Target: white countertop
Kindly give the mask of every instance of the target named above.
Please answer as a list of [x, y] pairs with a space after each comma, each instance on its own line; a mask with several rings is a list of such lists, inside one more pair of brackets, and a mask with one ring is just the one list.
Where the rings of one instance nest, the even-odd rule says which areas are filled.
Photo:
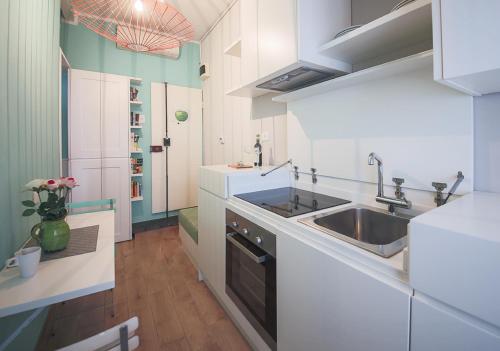
[[425, 225], [465, 235], [482, 240], [486, 240], [500, 243], [500, 194], [481, 192], [473, 192], [436, 209], [425, 213], [413, 219], [412, 223]]
[[21, 278], [18, 268], [5, 269], [0, 272], [0, 318], [10, 315], [60, 302], [82, 296], [113, 288], [115, 284], [114, 251], [114, 211], [99, 212], [67, 216], [67, 222], [71, 228], [77, 228], [95, 225], [99, 225], [99, 231], [96, 251], [84, 254], [41, 262], [36, 275], [30, 278]]
[[410, 224], [409, 246], [410, 266], [409, 276], [411, 285], [416, 291], [460, 310], [500, 328], [500, 194], [480, 192], [474, 192], [445, 205], [423, 214], [412, 220]]
[[[291, 235], [322, 251], [334, 253], [342, 256], [380, 273], [386, 276], [397, 280], [406, 285], [408, 281], [408, 275], [403, 268], [403, 251], [389, 258], [380, 257], [375, 254], [301, 223], [297, 220], [322, 213], [340, 210], [355, 205], [355, 202], [302, 215], [289, 218], [285, 218], [240, 199], [233, 196], [226, 203], [227, 208], [239, 213], [259, 225], [278, 235], [282, 234]], [[268, 228], [270, 224], [275, 228]]]

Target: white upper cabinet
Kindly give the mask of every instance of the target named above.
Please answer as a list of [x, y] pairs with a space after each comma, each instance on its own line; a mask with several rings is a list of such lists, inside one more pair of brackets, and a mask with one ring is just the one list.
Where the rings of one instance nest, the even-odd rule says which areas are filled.
[[253, 90], [259, 84], [295, 69], [305, 66], [316, 69], [333, 72], [348, 72], [352, 69], [349, 64], [330, 58], [320, 53], [319, 49], [326, 41], [331, 40], [338, 31], [350, 25], [350, 0], [240, 0], [241, 67], [242, 71], [242, 85], [228, 93], [237, 96], [254, 96], [261, 95], [267, 91], [259, 93]]
[[500, 11], [500, 1], [494, 0], [471, 1], [467, 0], [433, 0], [433, 30], [435, 57], [434, 64], [434, 75], [436, 80], [468, 94], [477, 95], [500, 92], [500, 22], [498, 18]]
[[129, 143], [129, 117], [128, 94], [129, 79], [127, 77], [80, 70], [71, 70], [70, 109], [69, 127], [70, 135], [70, 159], [79, 159], [129, 157], [128, 149]]
[[275, 0], [271, 1], [265, 0], [258, 0], [257, 20], [258, 28], [258, 56], [259, 78], [267, 76], [283, 68], [296, 62], [297, 60], [296, 18], [296, 0]]
[[129, 157], [128, 149], [129, 141], [129, 128], [128, 123], [124, 120], [128, 120], [128, 94], [129, 80], [127, 77], [108, 74], [102, 74], [101, 79], [101, 133], [102, 157], [106, 158]]
[[71, 70], [69, 134], [70, 148], [69, 150], [71, 159], [84, 159], [101, 158], [101, 138], [100, 131], [101, 115], [100, 111], [101, 101], [101, 74], [98, 72], [94, 72], [78, 70]]
[[259, 65], [258, 52], [258, 19], [257, 15], [258, 11], [258, 0], [240, 0], [240, 9], [241, 13], [240, 17], [241, 29], [241, 76], [242, 84], [246, 85], [258, 79], [259, 74], [258, 69]]

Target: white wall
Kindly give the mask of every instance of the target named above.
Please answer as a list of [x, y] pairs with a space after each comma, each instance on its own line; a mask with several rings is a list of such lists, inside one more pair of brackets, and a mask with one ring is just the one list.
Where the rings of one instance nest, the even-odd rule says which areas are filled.
[[[446, 182], [451, 186], [459, 170], [463, 171], [466, 178], [456, 193], [461, 194], [471, 191], [473, 186], [473, 119], [472, 98], [433, 82], [431, 67], [423, 70], [332, 92], [294, 102], [288, 105], [288, 147], [289, 155], [302, 172], [310, 173], [310, 168], [315, 167], [320, 175], [340, 180], [345, 183], [371, 183], [372, 187], [357, 190], [374, 192], [377, 179], [376, 166], [367, 166], [367, 155], [374, 150], [384, 159], [384, 183], [392, 186], [392, 176], [405, 178], [404, 187], [418, 190], [433, 191], [431, 183], [435, 181]], [[431, 193], [419, 198], [426, 205], [432, 205]]]
[[278, 115], [257, 119], [252, 119], [252, 100], [248, 98], [233, 97], [224, 93], [240, 85], [241, 77], [240, 58], [224, 55], [224, 49], [240, 37], [240, 12], [239, 1], [230, 10], [201, 43], [201, 55], [203, 63], [208, 63], [211, 77], [203, 83], [203, 98], [204, 102], [203, 121], [203, 141], [204, 165], [231, 163], [241, 161], [254, 163], [255, 157], [253, 149], [256, 134], [268, 134], [268, 140], [263, 140], [263, 158], [264, 164], [272, 164], [286, 159], [286, 115]]
[[474, 98], [475, 128], [474, 158], [475, 180], [475, 189], [481, 191], [500, 192], [500, 94], [492, 94]]

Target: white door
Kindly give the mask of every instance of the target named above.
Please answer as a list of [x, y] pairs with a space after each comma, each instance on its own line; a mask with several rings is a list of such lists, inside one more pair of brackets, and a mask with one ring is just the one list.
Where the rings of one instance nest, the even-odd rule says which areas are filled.
[[126, 77], [108, 74], [102, 74], [101, 83], [101, 124], [102, 146], [102, 158], [129, 157], [129, 104], [128, 99], [129, 95], [129, 79]]
[[410, 298], [411, 290], [408, 286], [374, 271], [340, 256], [336, 257], [314, 248], [291, 235], [282, 235], [277, 238], [277, 249], [279, 256], [277, 263], [277, 289], [278, 341], [281, 350], [294, 351], [314, 350], [319, 351], [357, 351], [364, 350], [397, 351], [407, 350], [409, 339]]
[[69, 130], [69, 155], [70, 159], [88, 159], [101, 157], [101, 137], [100, 133], [101, 117], [101, 74], [97, 72], [84, 71], [73, 69], [71, 71], [70, 98], [70, 117], [68, 122]]
[[72, 190], [71, 201], [73, 202], [94, 201], [102, 199], [101, 194], [102, 185], [101, 164], [101, 159], [78, 159], [70, 161], [70, 175], [76, 179], [79, 186]]
[[[166, 130], [165, 109], [166, 104], [168, 111], [168, 136], [171, 141], [171, 146], [167, 148], [168, 156], [168, 211], [197, 206], [198, 172], [201, 165], [202, 125], [201, 90], [172, 85], [168, 85], [167, 92], [167, 105], [165, 101], [165, 85], [161, 83], [152, 83], [151, 87], [152, 121], [152, 145], [162, 145]], [[152, 209], [153, 213], [166, 212], [166, 160], [165, 151], [152, 154]], [[186, 121], [177, 121], [176, 112], [187, 111], [188, 117]]]
[[131, 239], [130, 222], [131, 213], [130, 206], [130, 178], [129, 171], [130, 167], [128, 158], [108, 158], [102, 160], [102, 199], [115, 199], [116, 212], [115, 217], [115, 241], [117, 242]]
[[478, 321], [468, 315], [455, 311], [449, 307], [427, 298], [417, 296], [412, 298], [411, 331], [411, 340], [410, 347], [411, 351], [472, 351], [470, 350], [493, 351], [500, 350], [500, 331], [484, 322]]

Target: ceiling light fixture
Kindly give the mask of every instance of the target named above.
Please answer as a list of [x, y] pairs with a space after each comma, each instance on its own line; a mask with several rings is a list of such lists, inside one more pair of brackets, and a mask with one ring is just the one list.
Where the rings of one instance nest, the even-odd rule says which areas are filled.
[[142, 12], [144, 10], [144, 6], [142, 1], [140, 0], [136, 0], [135, 4], [134, 5], [135, 9], [138, 11]]
[[117, 43], [118, 46], [141, 52], [152, 52], [170, 49], [182, 46], [186, 42], [191, 41], [194, 36], [194, 30], [192, 24], [176, 9], [162, 0], [72, 0], [72, 10], [76, 18], [89, 29], [104, 37]]

